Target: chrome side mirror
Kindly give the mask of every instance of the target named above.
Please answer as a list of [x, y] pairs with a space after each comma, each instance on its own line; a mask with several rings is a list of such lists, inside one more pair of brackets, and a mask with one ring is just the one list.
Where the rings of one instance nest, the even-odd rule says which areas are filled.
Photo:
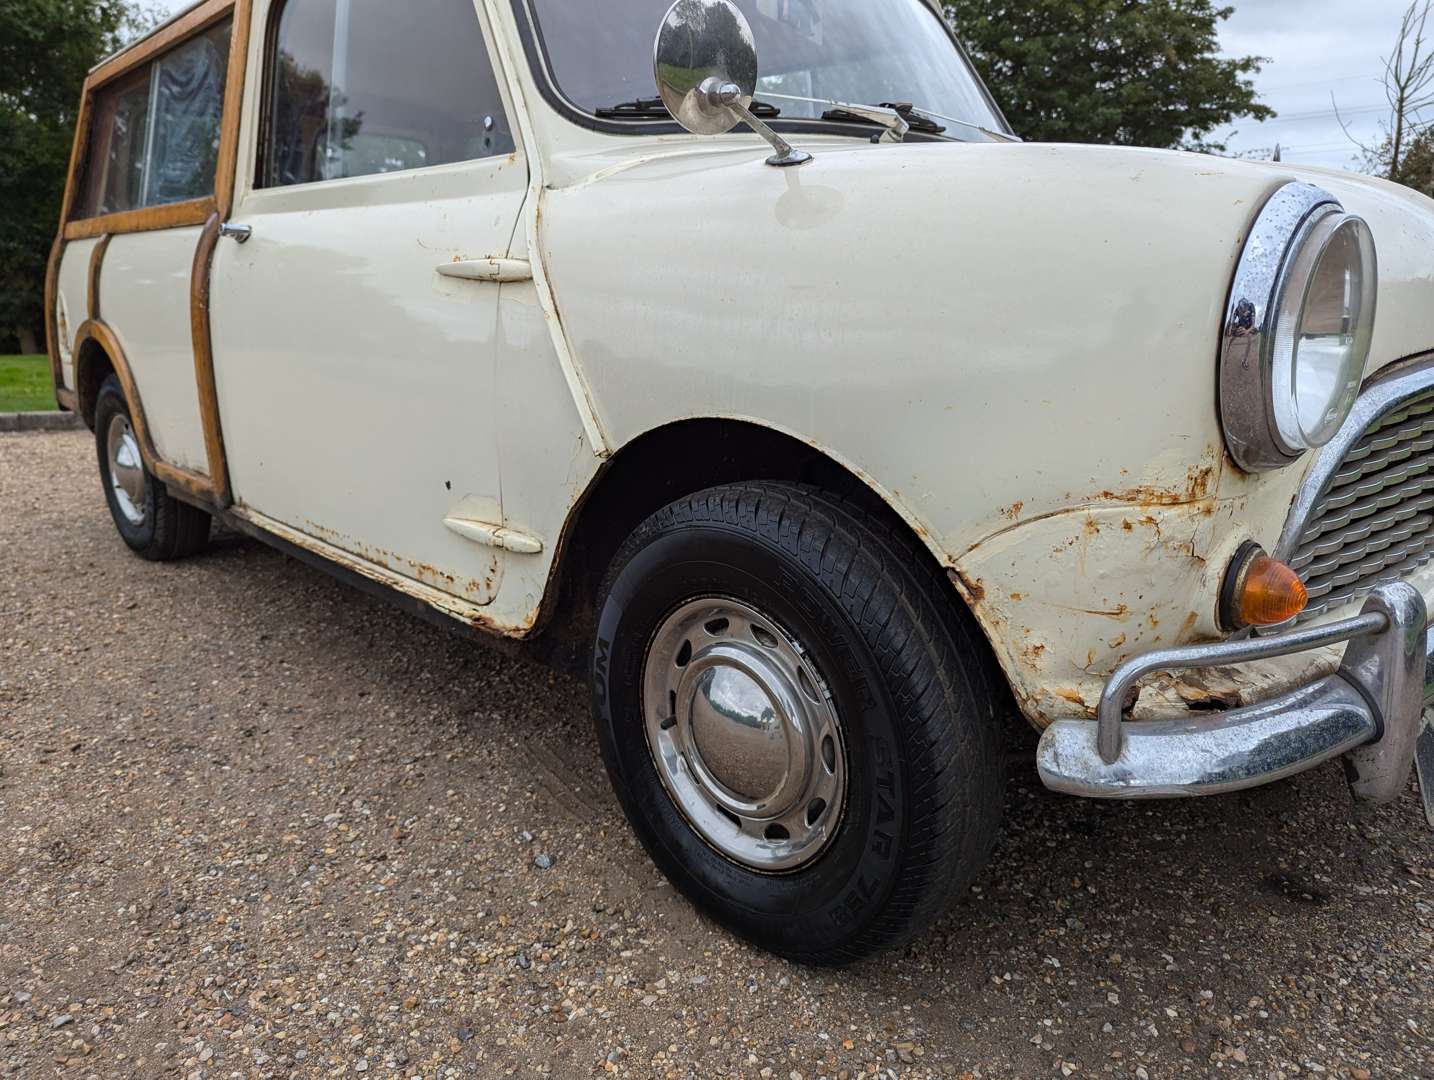
[[654, 47], [655, 78], [661, 100], [677, 122], [688, 131], [703, 135], [724, 134], [743, 121], [776, 150], [766, 163], [779, 167], [803, 164], [812, 156], [794, 148], [749, 110], [758, 79], [757, 51], [750, 26], [742, 12], [729, 0], [676, 0], [662, 21]]

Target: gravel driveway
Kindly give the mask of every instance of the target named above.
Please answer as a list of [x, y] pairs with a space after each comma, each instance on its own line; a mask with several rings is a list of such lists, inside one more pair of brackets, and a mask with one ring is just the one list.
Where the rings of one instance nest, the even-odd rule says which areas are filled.
[[222, 537], [209, 554], [179, 565], [149, 565], [129, 556], [111, 527], [99, 492], [88, 433], [0, 435], [0, 1076], [103, 1077], [419, 1076], [900, 1077], [1434, 1076], [1434, 848], [1411, 791], [1395, 806], [1356, 813], [1336, 765], [1245, 796], [1186, 803], [1096, 804], [1050, 795], [1034, 780], [1028, 736], [1017, 736], [1007, 827], [991, 868], [960, 907], [905, 950], [843, 971], [800, 969], [743, 945], [697, 915], [651, 868], [607, 791], [580, 683], [482, 649], [383, 606], [251, 541]]

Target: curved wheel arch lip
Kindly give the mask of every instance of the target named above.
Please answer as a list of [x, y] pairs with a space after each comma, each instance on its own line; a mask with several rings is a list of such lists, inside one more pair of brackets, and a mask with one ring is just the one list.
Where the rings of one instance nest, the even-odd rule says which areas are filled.
[[[1203, 590], [1215, 588], [1206, 565], [1190, 557], [1189, 544], [1175, 538], [1197, 533], [1207, 546], [1217, 543], [1219, 526], [1230, 521], [1230, 507], [1216, 500], [1217, 469], [1193, 470], [1189, 489], [1166, 494], [1164, 503], [1150, 504], [1154, 492], [1106, 493], [1107, 504], [1077, 507], [1032, 522], [999, 519], [991, 542], [961, 553], [949, 545], [927, 524], [922, 509], [909, 495], [882, 482], [831, 446], [751, 416], [701, 416], [660, 426], [626, 442], [604, 467], [616, 469], [643, 439], [688, 422], [728, 423], [776, 433], [811, 450], [858, 483], [893, 512], [946, 575], [954, 601], [964, 603], [979, 623], [1026, 717], [1039, 728], [1062, 716], [1082, 716], [1095, 706], [1103, 680], [1092, 667], [1087, 686], [1052, 674], [1078, 661], [1088, 666], [1092, 647], [1105, 648], [1128, 622], [1130, 648], [1154, 636], [1167, 611], [1183, 614]], [[1132, 577], [1165, 559], [1165, 589], [1152, 589], [1141, 575], [1147, 605], [1103, 608], [1087, 592], [1111, 584], [1104, 575], [1079, 573], [1082, 559], [1122, 566]], [[573, 536], [587, 501], [605, 481], [601, 468], [573, 503], [556, 546], [546, 597], [553, 604], [565, 559], [571, 557]], [[1151, 536], [1163, 529], [1171, 540], [1151, 559]], [[532, 623], [531, 633], [542, 632], [553, 612], [551, 607]], [[1031, 604], [1032, 592], [1051, 591], [1050, 604]], [[1110, 650], [1110, 668], [1124, 649]], [[1044, 649], [1031, 647], [1037, 641], [1050, 643]], [[1122, 528], [1126, 522], [1140, 522], [1134, 529]]]

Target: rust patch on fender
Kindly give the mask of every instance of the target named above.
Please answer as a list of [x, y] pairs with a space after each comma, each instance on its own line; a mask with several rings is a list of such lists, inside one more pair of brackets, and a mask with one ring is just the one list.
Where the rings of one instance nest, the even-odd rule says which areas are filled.
[[1052, 689], [1055, 696], [1069, 703], [1077, 706], [1087, 713], [1095, 712], [1086, 702], [1079, 690], [1071, 688], [1060, 687]]
[[1130, 488], [1115, 490], [1104, 490], [1096, 494], [1095, 499], [1099, 501], [1133, 504], [1145, 507], [1188, 505], [1211, 498], [1215, 494], [1216, 478], [1216, 462], [1203, 459], [1201, 464], [1188, 467], [1184, 484], [1170, 487], [1160, 487], [1149, 485], [1138, 485]]
[[1122, 603], [1115, 608], [1110, 610], [1096, 609], [1077, 609], [1086, 614], [1109, 618], [1118, 620], [1122, 619], [1129, 614], [1130, 609], [1127, 604]]

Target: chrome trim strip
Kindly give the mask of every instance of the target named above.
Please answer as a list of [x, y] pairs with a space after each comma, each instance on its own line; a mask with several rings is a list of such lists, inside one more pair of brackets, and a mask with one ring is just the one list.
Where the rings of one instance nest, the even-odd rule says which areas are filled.
[[1279, 561], [1288, 562], [1296, 553], [1314, 511], [1323, 495], [1331, 488], [1346, 456], [1370, 426], [1408, 400], [1434, 388], [1434, 355], [1430, 355], [1387, 378], [1376, 378], [1358, 398], [1349, 416], [1333, 440], [1319, 451], [1314, 463], [1300, 487], [1273, 555]]

